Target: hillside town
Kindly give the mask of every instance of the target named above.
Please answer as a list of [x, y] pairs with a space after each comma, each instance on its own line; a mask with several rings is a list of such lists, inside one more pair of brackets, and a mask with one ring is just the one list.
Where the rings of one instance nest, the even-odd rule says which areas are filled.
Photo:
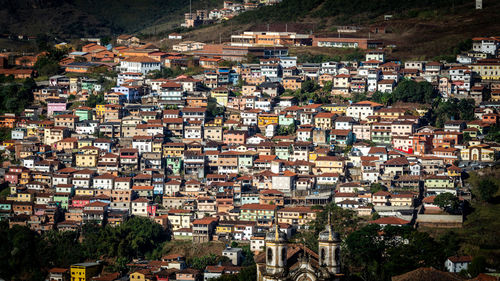
[[[7, 112], [0, 116], [0, 127], [9, 133], [0, 146], [3, 164], [0, 172], [7, 194], [0, 202], [0, 219], [10, 226], [25, 226], [38, 233], [55, 230], [80, 232], [86, 224], [118, 227], [134, 217], [148, 218], [170, 233], [172, 241], [190, 241], [193, 245], [219, 241], [226, 246], [218, 255], [228, 258], [228, 263], [207, 266], [201, 270], [190, 267], [184, 255], [176, 252], [163, 255], [159, 260], [135, 259], [128, 264], [129, 272], [104, 272], [99, 262], [82, 261], [67, 268], [53, 267], [46, 280], [206, 280], [240, 272], [245, 258], [244, 244], [254, 256], [259, 280], [342, 280], [340, 244], [344, 242], [329, 217], [316, 239], [320, 255], [300, 243], [291, 243], [294, 237], [310, 229], [323, 211], [318, 206], [332, 205], [351, 212], [366, 225], [440, 229], [461, 228], [464, 223], [463, 209], [439, 205], [442, 194], [451, 194], [461, 206], [472, 199], [471, 187], [465, 180], [467, 173], [497, 165], [500, 153], [500, 37], [471, 38], [472, 48], [458, 55], [454, 61], [400, 61], [388, 52], [382, 41], [365, 38], [324, 37], [292, 32], [250, 31], [231, 36], [231, 42], [213, 44], [182, 40], [167, 51], [131, 35], [119, 35], [114, 44], [102, 45], [98, 42], [87, 42], [77, 50], [68, 44], [56, 44], [53, 48], [67, 52], [58, 62], [60, 73], [45, 77], [33, 67], [47, 52], [28, 55], [0, 53], [0, 74], [18, 81], [34, 78], [33, 101], [19, 113]], [[362, 54], [360, 59], [305, 63], [289, 53], [289, 46], [311, 46], [327, 48], [353, 48]], [[186, 15], [186, 25], [195, 26], [206, 19], [218, 20], [241, 9], [251, 9], [252, 3], [230, 6], [228, 1], [223, 10], [214, 10], [206, 15]], [[448, 272], [458, 273], [471, 263], [472, 256], [451, 256], [441, 262]]]

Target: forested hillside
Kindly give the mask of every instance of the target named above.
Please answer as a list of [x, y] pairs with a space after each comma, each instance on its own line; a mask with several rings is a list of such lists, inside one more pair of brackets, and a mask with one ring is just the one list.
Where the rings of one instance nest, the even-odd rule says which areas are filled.
[[[0, 0], [0, 33], [18, 33], [31, 35], [48, 34], [64, 37], [100, 36], [124, 33], [132, 33], [137, 32], [149, 26], [167, 23], [173, 27], [180, 24], [185, 12], [189, 11], [189, 0], [64, 0]], [[222, 0], [192, 0], [193, 9], [212, 9], [216, 7], [222, 7]]]

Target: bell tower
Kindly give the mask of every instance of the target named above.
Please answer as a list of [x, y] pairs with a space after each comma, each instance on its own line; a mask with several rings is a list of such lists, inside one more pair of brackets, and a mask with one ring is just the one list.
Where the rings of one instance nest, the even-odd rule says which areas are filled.
[[334, 232], [331, 223], [330, 211], [328, 214], [328, 221], [324, 231], [320, 232], [318, 241], [319, 243], [319, 265], [326, 268], [331, 274], [340, 274], [340, 242], [339, 234]]
[[[276, 211], [275, 212], [275, 227], [267, 233], [265, 242], [266, 248], [266, 273], [264, 276], [264, 280], [276, 280], [274, 276], [286, 273], [286, 260], [287, 256], [286, 235], [279, 230], [278, 219]], [[274, 275], [272, 277], [268, 275]]]

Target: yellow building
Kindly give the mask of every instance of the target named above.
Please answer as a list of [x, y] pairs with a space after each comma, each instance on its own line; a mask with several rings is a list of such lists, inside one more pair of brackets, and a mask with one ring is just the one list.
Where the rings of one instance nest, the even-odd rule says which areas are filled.
[[76, 167], [81, 168], [83, 168], [96, 167], [98, 158], [98, 155], [96, 154], [87, 154], [81, 153], [76, 155], [75, 157]]
[[160, 139], [155, 139], [154, 141], [153, 139], [152, 148], [152, 152], [156, 153], [160, 153], [161, 155], [162, 151], [162, 145], [163, 145]]
[[461, 177], [462, 171], [463, 170], [454, 165], [451, 165], [451, 166], [447, 168], [447, 175], [451, 177]]
[[167, 143], [163, 144], [163, 156], [166, 157], [182, 157], [185, 149], [185, 144], [183, 143]]
[[323, 156], [327, 156], [327, 150], [322, 150], [324, 151], [314, 151], [309, 153], [309, 160], [310, 162], [314, 162], [318, 157]]
[[497, 60], [493, 60], [485, 59], [484, 60], [480, 60], [476, 63], [470, 65], [472, 71], [476, 73], [482, 80], [500, 80], [500, 64]]
[[322, 108], [326, 111], [340, 115], [345, 115], [347, 109], [347, 105], [337, 104], [327, 104], [322, 106]]
[[489, 145], [484, 144], [481, 144], [477, 145], [472, 145], [468, 147], [461, 150], [460, 153], [461, 159], [464, 161], [474, 161], [491, 162], [495, 161], [495, 150], [490, 147]]
[[223, 87], [218, 87], [220, 88], [213, 89], [211, 92], [211, 97], [215, 99], [218, 105], [227, 106], [229, 94], [229, 90], [228, 89]]
[[81, 139], [79, 140], [78, 141], [78, 149], [85, 147], [92, 146], [93, 144], [93, 139]]
[[25, 171], [21, 173], [21, 176], [19, 182], [22, 185], [24, 185], [30, 181], [31, 181], [31, 176], [29, 172], [30, 171]]
[[[153, 280], [154, 277], [149, 270], [145, 269], [141, 270], [139, 270], [134, 272], [129, 275], [130, 281], [149, 281]], [[156, 280], [155, 278], [154, 280]]]
[[278, 211], [278, 223], [285, 223], [302, 226], [305, 226], [316, 219], [319, 210], [315, 210], [310, 207], [304, 207], [301, 206], [297, 207], [284, 207]]
[[275, 114], [260, 114], [258, 117], [258, 125], [259, 127], [263, 126], [264, 127], [271, 124], [278, 124], [279, 122], [279, 116]]
[[222, 126], [223, 124], [223, 118], [221, 117], [217, 117], [211, 122], [207, 122], [205, 123], [205, 127], [215, 127]]
[[500, 101], [500, 90], [492, 90], [490, 96], [490, 101], [492, 101], [496, 102]]
[[232, 233], [234, 229], [234, 225], [225, 224], [221, 224], [216, 227], [216, 233], [219, 234], [226, 234]]
[[340, 157], [334, 156], [318, 156], [314, 162], [315, 164], [315, 168], [316, 174], [327, 173], [342, 173], [344, 170], [344, 159]]
[[89, 188], [77, 188], [75, 191], [75, 196], [94, 196], [94, 190]]
[[33, 197], [31, 193], [25, 192], [21, 192], [16, 194], [17, 196], [15, 200], [17, 202], [31, 202], [33, 199]]
[[50, 174], [36, 173], [37, 174], [33, 174], [33, 181], [43, 182], [46, 183], [50, 183], [51, 181], [51, 176]]
[[101, 268], [100, 264], [91, 262], [86, 262], [88, 263], [80, 263], [71, 265], [70, 269], [71, 281], [87, 281], [92, 279], [90, 278], [97, 276], [100, 272]]
[[396, 119], [404, 115], [405, 115], [406, 109], [402, 108], [381, 108], [374, 113], [375, 116], [379, 116], [383, 119]]
[[106, 111], [106, 104], [98, 104], [98, 106], [97, 104], [95, 108], [96, 112], [96, 115], [100, 117], [104, 115]]

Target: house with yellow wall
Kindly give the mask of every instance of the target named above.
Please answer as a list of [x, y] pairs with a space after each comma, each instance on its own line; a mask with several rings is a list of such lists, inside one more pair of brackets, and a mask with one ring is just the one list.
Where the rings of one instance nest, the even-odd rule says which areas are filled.
[[84, 263], [80, 263], [71, 265], [70, 270], [71, 281], [87, 281], [91, 280], [91, 278], [96, 276], [100, 273], [101, 269], [101, 265], [98, 263], [91, 262], [88, 262]]
[[105, 116], [104, 115], [106, 111], [106, 104], [98, 104], [98, 106], [97, 104], [95, 108], [96, 112], [96, 115], [99, 117]]
[[327, 104], [322, 106], [322, 109], [326, 111], [340, 115], [345, 115], [347, 107], [347, 105], [339, 104]]
[[258, 119], [258, 126], [260, 127], [264, 127], [271, 124], [278, 124], [279, 122], [279, 116], [276, 114], [259, 114]]
[[315, 159], [314, 164], [315, 162], [315, 170], [317, 174], [324, 173], [342, 173], [344, 170], [344, 159], [340, 157], [334, 156], [320, 156]]

